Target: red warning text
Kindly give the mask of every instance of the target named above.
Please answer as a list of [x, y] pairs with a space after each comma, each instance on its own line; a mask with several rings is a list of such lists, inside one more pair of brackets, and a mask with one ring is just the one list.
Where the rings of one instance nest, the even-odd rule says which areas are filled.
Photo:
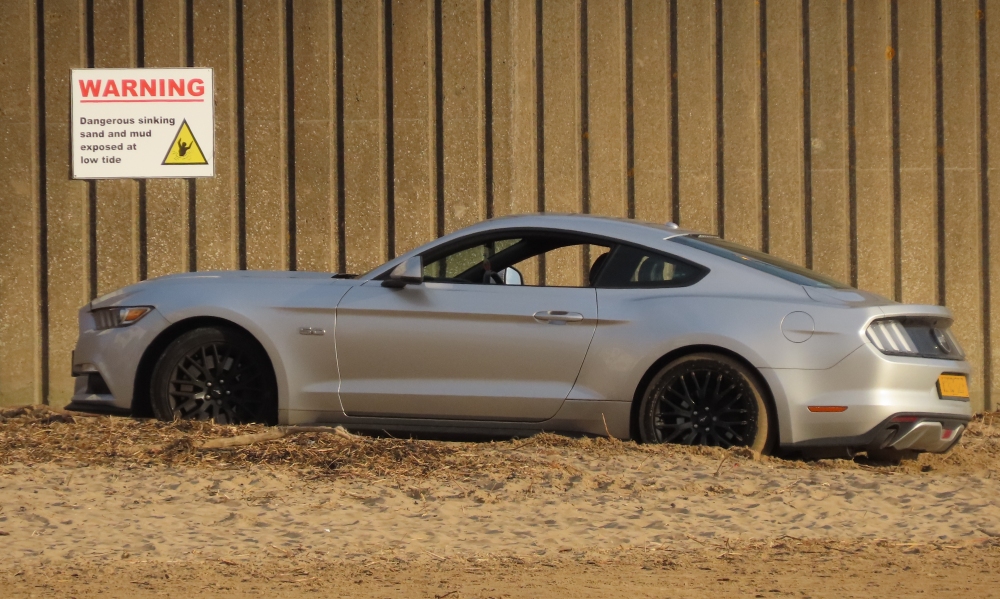
[[80, 79], [78, 81], [83, 103], [98, 102], [202, 102], [205, 91], [204, 81], [199, 78], [187, 79], [164, 79]]

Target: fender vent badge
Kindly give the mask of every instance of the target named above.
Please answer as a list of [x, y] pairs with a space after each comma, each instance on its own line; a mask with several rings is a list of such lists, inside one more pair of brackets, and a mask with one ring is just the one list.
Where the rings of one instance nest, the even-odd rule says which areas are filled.
[[299, 333], [302, 335], [313, 335], [320, 336], [325, 335], [326, 331], [324, 329], [304, 327], [299, 329]]

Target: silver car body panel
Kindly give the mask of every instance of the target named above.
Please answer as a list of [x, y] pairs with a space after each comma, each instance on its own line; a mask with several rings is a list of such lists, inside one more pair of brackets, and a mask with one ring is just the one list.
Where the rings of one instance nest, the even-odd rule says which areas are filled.
[[[131, 408], [139, 362], [147, 348], [173, 325], [200, 318], [233, 322], [256, 337], [272, 359], [279, 388], [279, 420], [285, 423], [340, 423], [360, 428], [497, 432], [559, 430], [629, 437], [631, 407], [644, 377], [663, 357], [699, 348], [735, 354], [757, 370], [772, 396], [782, 446], [862, 436], [896, 413], [942, 414], [968, 419], [970, 403], [940, 399], [935, 386], [940, 373], [971, 374], [965, 361], [894, 357], [881, 354], [863, 333], [872, 320], [894, 315], [931, 316], [949, 324], [953, 316], [945, 307], [903, 305], [863, 291], [804, 287], [669, 239], [689, 231], [627, 220], [573, 215], [524, 215], [486, 221], [441, 238], [405, 254], [356, 279], [336, 279], [325, 273], [235, 271], [172, 275], [126, 287], [83, 307], [74, 365], [94, 364], [112, 393], [96, 396], [79, 387], [73, 404]], [[690, 287], [609, 289], [423, 283], [399, 289], [384, 288], [378, 279], [409, 258], [481, 233], [520, 230], [569, 232], [642, 246], [705, 266], [710, 272]], [[132, 326], [94, 331], [93, 308], [152, 305], [155, 309]], [[837, 404], [849, 408], [842, 413], [812, 413], [808, 406]]]

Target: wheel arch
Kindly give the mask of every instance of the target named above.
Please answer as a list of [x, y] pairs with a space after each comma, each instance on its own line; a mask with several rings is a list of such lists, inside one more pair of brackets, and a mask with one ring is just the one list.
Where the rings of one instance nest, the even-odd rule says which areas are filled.
[[773, 392], [767, 381], [758, 368], [742, 355], [730, 349], [715, 345], [707, 344], [698, 344], [677, 348], [658, 358], [644, 373], [635, 389], [632, 400], [630, 414], [630, 437], [635, 440], [639, 440], [638, 415], [643, 393], [656, 373], [667, 364], [679, 358], [696, 353], [713, 353], [722, 355], [735, 360], [744, 366], [755, 378], [763, 393], [763, 398], [768, 411], [768, 416], [774, 424], [769, 434], [772, 438], [772, 446], [777, 446], [780, 425]]
[[[239, 330], [246, 334], [258, 344], [268, 358], [272, 370], [277, 380], [277, 371], [273, 356], [254, 333], [234, 321], [215, 316], [197, 316], [181, 320], [171, 325], [159, 333], [155, 339], [148, 345], [139, 362], [135, 376], [131, 409], [132, 415], [138, 417], [153, 418], [153, 414], [150, 395], [150, 381], [157, 361], [169, 344], [187, 332], [204, 327], [221, 326]], [[282, 384], [278, 383], [279, 397]]]

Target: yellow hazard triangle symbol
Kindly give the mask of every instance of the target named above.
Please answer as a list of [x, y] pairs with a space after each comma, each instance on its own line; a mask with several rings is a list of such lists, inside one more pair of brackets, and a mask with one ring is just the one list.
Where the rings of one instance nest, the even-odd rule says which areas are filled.
[[167, 153], [162, 163], [164, 165], [207, 165], [208, 162], [185, 119], [175, 136]]

